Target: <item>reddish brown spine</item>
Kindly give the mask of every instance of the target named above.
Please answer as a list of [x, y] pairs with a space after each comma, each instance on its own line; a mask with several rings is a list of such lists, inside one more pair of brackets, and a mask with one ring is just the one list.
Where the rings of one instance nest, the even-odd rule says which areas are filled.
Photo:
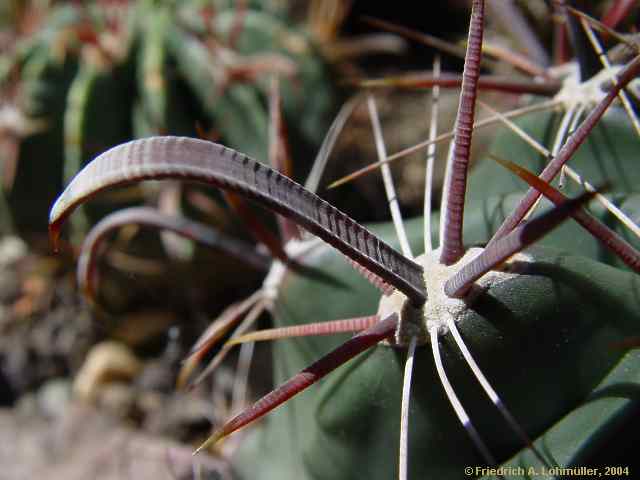
[[467, 177], [475, 111], [475, 102], [477, 94], [483, 33], [484, 5], [484, 0], [474, 0], [473, 3], [463, 75], [463, 79], [454, 139], [453, 159], [447, 187], [446, 210], [444, 214], [444, 226], [440, 262], [445, 265], [450, 265], [458, 261], [464, 253], [462, 237], [462, 231]]

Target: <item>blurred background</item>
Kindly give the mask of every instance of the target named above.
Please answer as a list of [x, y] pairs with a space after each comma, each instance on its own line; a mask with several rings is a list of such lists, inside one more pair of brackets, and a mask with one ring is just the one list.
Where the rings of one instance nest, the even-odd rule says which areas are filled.
[[[48, 211], [56, 196], [83, 165], [111, 146], [150, 135], [183, 135], [214, 140], [269, 163], [271, 101], [278, 90], [294, 179], [303, 184], [331, 124], [343, 105], [359, 91], [363, 79], [430, 70], [436, 49], [378, 21], [429, 34], [460, 50], [466, 37], [469, 1], [428, 1], [429, 16], [421, 2], [385, 2], [322, 0], [97, 0], [93, 1], [3, 0], [0, 11], [0, 406], [0, 479], [26, 479], [45, 472], [50, 480], [84, 478], [230, 478], [229, 458], [232, 448], [203, 455], [194, 464], [190, 452], [210, 431], [211, 424], [229, 417], [237, 354], [233, 353], [214, 375], [188, 394], [174, 387], [183, 360], [200, 334], [223, 309], [259, 288], [265, 273], [225, 254], [149, 229], [132, 226], [115, 231], [98, 259], [99, 277], [95, 302], [86, 302], [76, 284], [75, 265], [82, 243], [92, 225], [107, 214], [129, 206], [153, 206], [170, 215], [181, 215], [210, 225], [231, 238], [253, 244], [251, 233], [218, 193], [197, 185], [155, 182], [106, 193], [71, 217], [59, 255], [52, 255], [47, 236]], [[384, 189], [377, 173], [329, 191], [325, 185], [377, 159], [365, 102], [357, 104], [330, 152], [318, 194], [363, 223], [388, 220]], [[396, 152], [428, 138], [429, 89], [376, 89], [388, 153]], [[424, 180], [424, 151], [393, 166], [402, 207], [406, 217], [421, 215]], [[554, 24], [548, 2], [503, 2], [489, 12], [515, 5], [537, 41], [538, 50], [525, 52], [549, 62]], [[249, 378], [249, 398], [270, 387], [268, 346], [257, 349]], [[489, 15], [487, 40], [523, 52], [534, 46], [518, 43], [501, 15]], [[458, 99], [455, 88], [442, 93], [440, 131], [450, 130]], [[486, 93], [484, 99], [496, 108], [513, 108], [523, 99]], [[447, 50], [442, 55], [442, 70], [459, 73], [463, 60]], [[473, 156], [480, 156], [494, 132], [488, 128], [478, 137]], [[274, 232], [277, 226], [273, 216], [257, 208], [254, 213]], [[496, 65], [493, 72], [518, 77], [512, 66]], [[603, 12], [608, 2], [589, 2], [591, 11]]]

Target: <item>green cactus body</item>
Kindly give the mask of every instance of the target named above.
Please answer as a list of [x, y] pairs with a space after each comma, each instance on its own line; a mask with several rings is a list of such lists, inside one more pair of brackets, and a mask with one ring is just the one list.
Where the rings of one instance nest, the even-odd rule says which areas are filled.
[[[512, 270], [519, 273], [508, 282], [490, 287], [471, 306], [458, 325], [466, 344], [506, 405], [542, 451], [550, 454], [560, 467], [583, 464], [604, 447], [621, 421], [633, 412], [631, 399], [607, 396], [607, 392], [640, 382], [639, 353], [614, 347], [640, 331], [639, 279], [635, 274], [601, 263], [609, 258], [600, 245], [571, 220], [550, 234], [536, 247], [526, 251], [532, 262], [516, 263]], [[404, 350], [380, 345], [343, 366], [314, 388], [296, 397], [272, 415], [245, 440], [235, 465], [242, 478], [282, 478], [295, 472], [296, 478], [393, 478], [396, 474]], [[409, 429], [410, 478], [462, 478], [462, 467], [484, 464], [461, 427], [439, 383], [428, 344], [417, 350]], [[378, 309], [379, 293], [354, 273], [339, 254], [329, 248], [321, 248], [305, 259], [336, 282], [314, 280], [289, 272], [283, 280], [274, 318], [277, 327], [372, 314]], [[454, 388], [492, 452], [507, 467], [524, 467], [525, 475], [513, 468], [505, 477], [518, 478], [544, 467], [509, 428], [479, 387], [449, 333], [442, 340], [443, 361]], [[521, 182], [489, 159], [473, 173], [465, 217], [465, 238], [470, 245], [485, 242], [523, 194]], [[615, 113], [608, 116], [603, 125], [572, 162], [574, 168], [595, 178], [593, 183], [622, 174], [632, 186], [637, 169], [631, 169], [634, 134]], [[275, 384], [280, 383], [340, 343], [341, 339], [316, 337], [278, 341], [273, 345]], [[514, 134], [500, 134], [492, 151], [525, 165], [538, 161]], [[618, 189], [616, 180], [614, 194], [633, 217], [638, 197], [624, 184]], [[422, 249], [422, 222], [418, 219], [406, 223], [414, 252]], [[530, 130], [545, 131], [553, 118], [544, 114], [520, 123]], [[392, 244], [394, 235], [391, 225], [372, 228]], [[616, 142], [602, 143], [603, 131], [614, 129]], [[604, 221], [611, 215], [602, 208], [591, 208]], [[431, 231], [438, 232], [438, 214], [433, 214]], [[616, 169], [606, 168], [611, 158]], [[472, 476], [483, 476], [481, 469]]]
[[63, 185], [61, 172], [64, 164], [64, 152], [63, 127], [66, 95], [77, 73], [77, 63], [72, 59], [68, 58], [62, 61], [51, 58], [46, 50], [38, 49], [32, 52], [23, 68], [23, 79], [25, 95], [28, 100], [25, 106], [28, 117], [44, 122], [47, 128], [26, 137], [21, 143], [15, 179], [11, 191], [7, 194], [8, 202], [16, 229], [20, 232], [32, 232], [46, 227], [48, 206]]
[[[157, 7], [141, 24], [141, 45], [137, 61], [137, 89], [140, 95], [134, 114], [135, 120], [135, 136], [139, 138], [169, 132], [184, 135], [194, 135], [196, 123], [204, 121], [199, 112], [192, 112], [193, 94], [184, 86], [184, 81], [178, 74], [166, 34], [173, 26], [171, 9], [164, 7]], [[203, 59], [206, 63], [209, 59]]]
[[168, 43], [178, 69], [186, 75], [185, 79], [210, 117], [216, 120], [214, 124], [221, 134], [231, 143], [243, 142], [250, 153], [266, 159], [267, 131], [267, 115], [257, 91], [249, 85], [227, 85], [223, 96], [221, 91], [223, 79], [222, 65], [216, 70], [215, 60], [212, 64], [211, 53], [200, 43], [174, 27], [169, 34]]
[[[637, 293], [640, 286], [637, 276], [581, 257], [574, 257], [546, 249], [533, 249], [527, 253], [535, 259], [512, 281], [489, 289], [473, 305], [459, 324], [460, 332], [482, 368], [512, 412], [543, 450], [548, 449], [559, 465], [573, 465], [589, 459], [588, 455], [606, 443], [609, 424], [615, 417], [629, 412], [630, 400], [615, 398], [582, 403], [589, 394], [627, 382], [637, 384], [640, 378], [637, 368], [638, 354], [611, 348], [615, 343], [637, 333], [640, 310]], [[243, 478], [282, 478], [296, 472], [296, 478], [394, 478], [397, 462], [397, 443], [404, 354], [400, 349], [380, 346], [343, 366], [314, 389], [304, 393], [270, 416], [243, 446], [236, 465]], [[460, 426], [441, 388], [428, 347], [418, 349], [411, 405], [410, 439], [411, 477], [461, 478], [461, 466], [483, 464]], [[282, 326], [370, 314], [376, 311], [379, 293], [351, 272], [338, 253], [323, 247], [307, 260], [336, 280], [335, 284], [321, 283], [289, 273], [283, 283], [275, 317], [276, 326]], [[451, 338], [444, 337], [443, 360], [456, 391], [495, 455], [503, 461], [521, 450], [511, 464], [541, 467], [531, 453], [525, 450], [478, 387]], [[274, 345], [274, 367], [276, 384], [283, 381], [337, 344], [341, 340], [312, 338], [301, 340], [284, 340]], [[415, 220], [408, 225], [415, 247], [421, 244], [421, 222]], [[591, 423], [590, 429], [578, 429], [586, 416]], [[388, 238], [393, 232], [388, 226], [377, 230]]]
[[[131, 137], [132, 131], [130, 112], [131, 108], [131, 95], [132, 85], [127, 82], [127, 65], [112, 67], [102, 67], [85, 63], [73, 82], [68, 93], [64, 121], [65, 139], [64, 152], [65, 156], [64, 171], [64, 180], [67, 184], [79, 170], [100, 152]], [[113, 204], [99, 202], [90, 206], [84, 206], [79, 215], [72, 220], [72, 231], [79, 237], [74, 240], [79, 241], [90, 226], [108, 211], [114, 208]]]
[[[332, 83], [327, 66], [317, 60], [321, 57], [309, 35], [301, 29], [291, 29], [282, 19], [262, 11], [255, 10], [246, 12], [243, 29], [237, 40], [238, 51], [247, 55], [258, 55], [262, 53], [274, 53], [282, 55], [283, 59], [290, 60], [295, 70], [293, 75], [283, 75], [282, 89], [283, 111], [293, 121], [289, 122], [293, 134], [308, 141], [317, 137], [319, 131], [326, 129], [327, 113], [331, 111], [333, 102], [333, 93], [326, 87]], [[229, 31], [233, 22], [233, 11], [223, 12], [215, 18], [216, 29], [224, 34]], [[262, 77], [264, 89], [268, 87], [268, 76]]]
[[166, 76], [167, 53], [163, 32], [170, 22], [169, 13], [162, 9], [153, 13], [150, 19], [143, 24], [142, 41], [142, 46], [138, 55], [137, 86], [140, 93], [140, 104], [136, 107], [140, 109], [136, 114], [135, 132], [137, 137], [149, 136], [165, 129], [168, 111]]

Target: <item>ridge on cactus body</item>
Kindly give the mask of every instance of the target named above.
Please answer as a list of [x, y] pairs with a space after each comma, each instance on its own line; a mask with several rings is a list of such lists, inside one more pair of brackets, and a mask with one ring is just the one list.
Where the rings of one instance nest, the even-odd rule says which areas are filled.
[[[440, 213], [425, 209], [425, 218], [404, 222], [396, 202], [391, 171], [381, 168], [394, 225], [364, 227], [283, 174], [223, 145], [184, 137], [153, 137], [120, 145], [101, 154], [76, 175], [50, 210], [50, 231], [56, 240], [63, 222], [76, 207], [105, 189], [150, 179], [177, 178], [205, 183], [253, 200], [301, 226], [329, 244], [320, 246], [293, 238], [271, 250], [274, 259], [262, 293], [230, 307], [191, 353], [197, 357], [245, 315], [252, 322], [263, 308], [272, 308], [275, 328], [235, 337], [236, 343], [258, 339], [302, 338], [274, 342], [274, 377], [279, 386], [216, 429], [199, 450], [217, 442], [272, 411], [270, 417], [241, 442], [234, 464], [239, 477], [268, 479], [441, 478], [493, 475], [485, 466], [504, 466], [502, 477], [528, 478], [549, 472], [572, 475], [572, 468], [591, 462], [639, 407], [635, 397], [618, 393], [640, 386], [640, 353], [637, 348], [623, 349], [614, 347], [640, 332], [640, 255], [637, 238], [627, 238], [610, 221], [610, 214], [629, 222], [629, 217], [610, 208], [591, 211], [584, 206], [594, 198], [606, 205], [600, 186], [583, 185], [579, 195], [569, 199], [549, 182], [575, 157], [598, 122], [608, 123], [605, 114], [640, 70], [640, 54], [614, 74], [606, 92], [597, 92], [594, 108], [566, 115], [538, 176], [504, 158], [498, 161], [527, 182], [528, 190], [499, 191], [496, 196], [465, 203], [476, 94], [479, 86], [485, 1], [474, 0], [457, 118]], [[571, 217], [625, 266], [622, 270], [588, 257], [593, 248], [573, 244], [553, 229]], [[367, 98], [380, 163], [388, 161], [374, 96]], [[624, 172], [614, 146], [603, 147], [607, 156], [597, 167]], [[638, 211], [634, 186], [616, 191]], [[532, 212], [542, 195], [554, 205], [541, 214]], [[342, 344], [325, 335], [338, 332], [356, 332]], [[616, 173], [604, 176], [612, 182], [624, 182]], [[486, 180], [500, 183], [505, 171]], [[519, 139], [528, 135], [511, 127]], [[630, 127], [625, 134], [639, 141]], [[358, 266], [345, 264], [342, 254]]]

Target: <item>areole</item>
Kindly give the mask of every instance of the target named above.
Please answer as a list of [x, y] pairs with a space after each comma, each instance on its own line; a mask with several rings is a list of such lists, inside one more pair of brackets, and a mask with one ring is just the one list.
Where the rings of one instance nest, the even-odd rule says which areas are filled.
[[407, 347], [414, 336], [419, 346], [429, 343], [431, 330], [435, 330], [439, 336], [449, 333], [449, 325], [451, 321], [457, 323], [462, 321], [476, 298], [492, 286], [510, 281], [517, 275], [517, 266], [522, 263], [533, 262], [533, 258], [525, 253], [517, 253], [502, 265], [500, 269], [492, 270], [479, 279], [469, 290], [463, 299], [449, 297], [444, 290], [445, 283], [467, 264], [483, 252], [484, 248], [474, 247], [468, 249], [460, 260], [453, 265], [447, 266], [440, 263], [440, 248], [416, 257], [414, 261], [423, 267], [427, 300], [421, 308], [416, 308], [403, 293], [396, 290], [390, 295], [383, 295], [380, 300], [377, 315], [382, 319], [394, 313], [398, 314], [399, 322], [394, 338], [381, 344], [396, 347]]

